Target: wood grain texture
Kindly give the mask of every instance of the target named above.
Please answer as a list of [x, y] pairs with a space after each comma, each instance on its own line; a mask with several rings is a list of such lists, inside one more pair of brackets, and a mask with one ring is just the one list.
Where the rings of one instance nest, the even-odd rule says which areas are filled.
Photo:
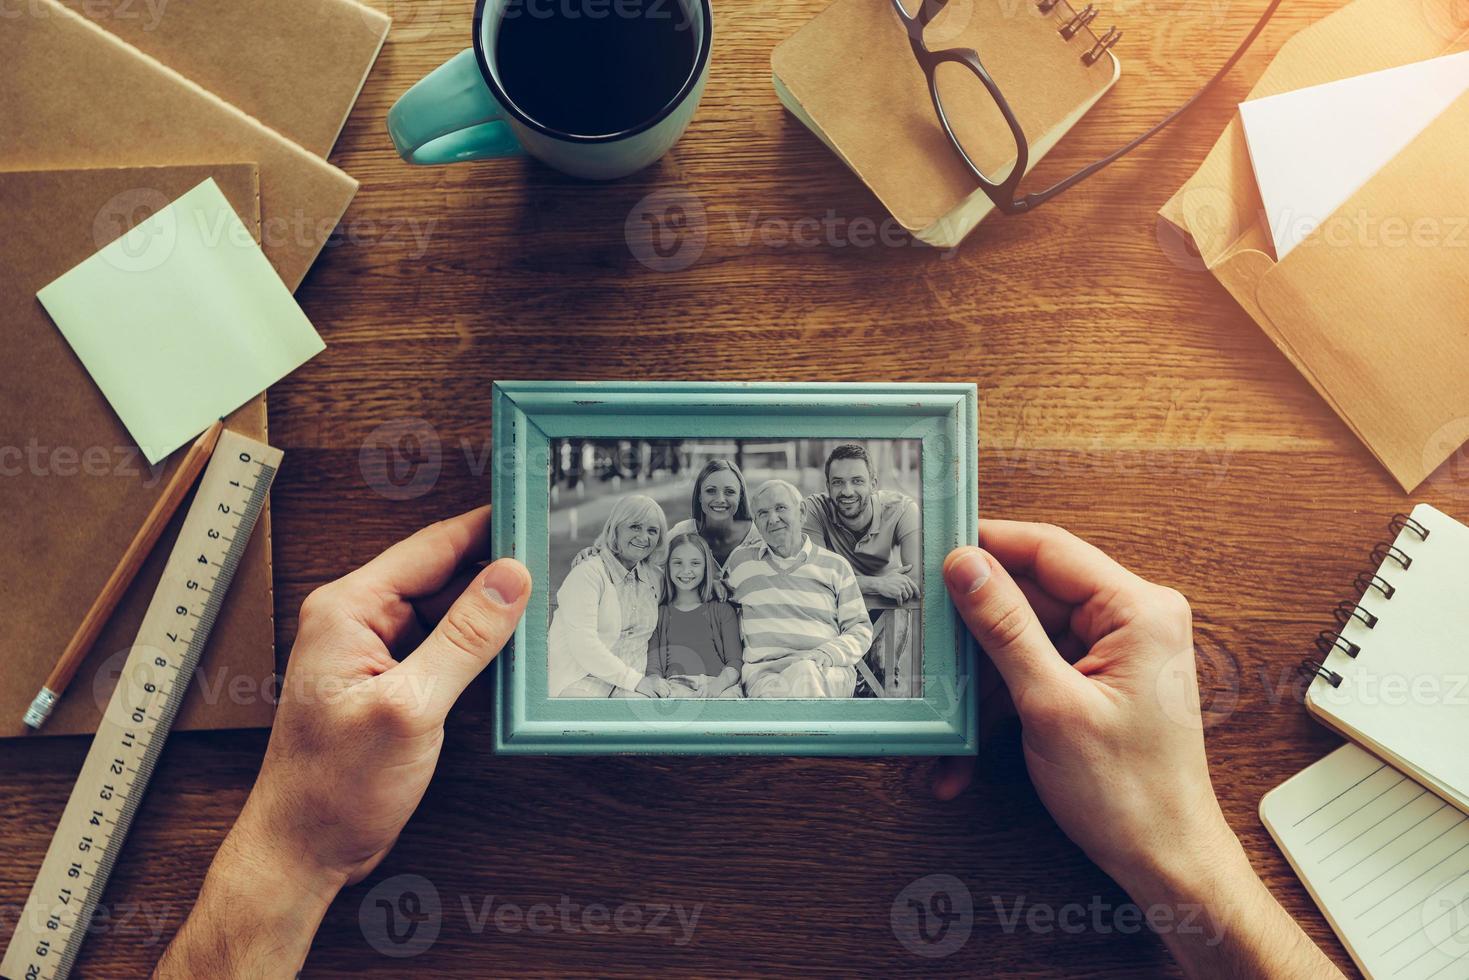
[[[597, 378], [977, 381], [981, 388], [981, 513], [1064, 524], [1193, 600], [1215, 783], [1228, 816], [1272, 890], [1345, 970], [1351, 964], [1257, 820], [1260, 795], [1338, 743], [1304, 714], [1293, 669], [1406, 498], [1221, 288], [1158, 232], [1155, 210], [1202, 159], [1241, 96], [1288, 35], [1336, 6], [1331, 0], [1288, 3], [1238, 70], [1182, 124], [1052, 205], [1022, 219], [993, 218], [953, 254], [921, 248], [780, 244], [779, 221], [883, 222], [885, 215], [853, 177], [779, 106], [769, 84], [769, 50], [819, 9], [823, 0], [719, 0], [711, 84], [689, 134], [661, 165], [610, 187], [581, 184], [525, 161], [411, 170], [394, 156], [383, 128], [387, 108], [415, 80], [467, 44], [470, 0], [382, 0], [398, 24], [332, 156], [363, 188], [298, 296], [330, 346], [270, 394], [272, 442], [287, 452], [273, 497], [278, 645], [283, 666], [304, 595], [421, 525], [485, 501], [492, 379]], [[1175, 972], [1159, 941], [1147, 935], [1005, 929], [1014, 905], [1122, 904], [1126, 897], [1060, 834], [1027, 785], [1013, 728], [994, 718], [974, 788], [950, 805], [930, 799], [927, 760], [671, 759], [500, 759], [489, 755], [489, 692], [478, 684], [451, 717], [443, 759], [427, 798], [383, 868], [332, 906], [307, 965], [306, 976], [751, 974], [1137, 977]], [[140, 976], [176, 929], [254, 777], [267, 736], [248, 731], [173, 737], [105, 899], [109, 908], [150, 913], [101, 931], [84, 949], [79, 976]], [[1224, 59], [1263, 5], [1185, 0], [1114, 5], [1098, 21], [1122, 26], [1123, 80], [1038, 169], [1040, 181], [1069, 173], [1167, 112]], [[57, 738], [4, 753], [0, 773], [0, 909], [18, 910], [87, 744]], [[668, 903], [701, 910], [691, 943], [667, 935], [497, 930], [494, 908], [577, 904]], [[939, 872], [957, 876], [974, 898], [973, 932], [959, 951], [938, 960], [915, 956], [894, 939], [889, 911], [905, 885]], [[648, 270], [630, 254], [623, 223], [643, 195], [670, 186], [695, 194], [705, 209], [708, 244], [699, 260], [681, 273]], [[358, 917], [376, 885], [406, 873], [430, 879], [444, 908], [438, 942], [412, 961], [385, 958], [366, 942]], [[382, 426], [421, 418], [433, 438], [411, 450], [400, 483], [439, 467], [426, 493], [404, 501], [383, 493]], [[1469, 518], [1469, 466], [1438, 473], [1416, 497]]]

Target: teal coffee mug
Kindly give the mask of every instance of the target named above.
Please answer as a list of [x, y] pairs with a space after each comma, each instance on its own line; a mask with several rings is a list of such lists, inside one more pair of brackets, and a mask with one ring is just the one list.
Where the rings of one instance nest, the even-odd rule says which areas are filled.
[[712, 34], [711, 0], [478, 0], [473, 21], [473, 44], [411, 87], [388, 112], [388, 127], [397, 151], [409, 163], [430, 165], [505, 157], [526, 153], [569, 175], [596, 180], [614, 179], [638, 171], [664, 156], [688, 126], [707, 80]]

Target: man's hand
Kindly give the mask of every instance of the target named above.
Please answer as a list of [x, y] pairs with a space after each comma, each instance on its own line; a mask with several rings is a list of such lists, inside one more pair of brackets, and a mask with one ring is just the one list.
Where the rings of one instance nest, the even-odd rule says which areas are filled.
[[[945, 579], [957, 610], [1005, 680], [1021, 720], [1025, 760], [1037, 792], [1063, 831], [1142, 905], [1200, 906], [1211, 925], [1200, 937], [1173, 932], [1163, 938], [1191, 974], [1331, 976], [1337, 972], [1264, 889], [1224, 817], [1211, 784], [1205, 752], [1188, 602], [1177, 592], [1142, 580], [1094, 547], [1057, 527], [983, 520], [980, 548], [958, 548], [945, 562]], [[969, 766], [949, 761], [941, 771], [934, 789], [943, 799], [958, 795], [969, 781]]]
[[[447, 711], [513, 634], [532, 589], [523, 565], [505, 558], [480, 571], [476, 565], [489, 556], [489, 507], [420, 530], [342, 579], [315, 590], [304, 603], [262, 769], [241, 814], [216, 857], [195, 908], [157, 968], [159, 977], [292, 975], [299, 969], [324, 910], [340, 887], [362, 879], [385, 857], [423, 796], [438, 761]], [[429, 631], [425, 625], [447, 606], [448, 610]]]
[[919, 595], [920, 588], [911, 576], [912, 566], [906, 564], [876, 576], [862, 576], [858, 578], [859, 589], [866, 595], [877, 595], [898, 603], [905, 603]]

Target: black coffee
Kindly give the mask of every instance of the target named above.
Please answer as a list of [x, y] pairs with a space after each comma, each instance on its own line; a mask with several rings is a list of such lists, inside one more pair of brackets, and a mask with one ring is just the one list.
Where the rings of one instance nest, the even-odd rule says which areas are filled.
[[512, 102], [534, 121], [560, 132], [586, 136], [607, 135], [630, 129], [650, 120], [668, 106], [692, 73], [697, 51], [698, 34], [679, 0], [511, 0], [501, 18], [495, 48], [499, 80]]

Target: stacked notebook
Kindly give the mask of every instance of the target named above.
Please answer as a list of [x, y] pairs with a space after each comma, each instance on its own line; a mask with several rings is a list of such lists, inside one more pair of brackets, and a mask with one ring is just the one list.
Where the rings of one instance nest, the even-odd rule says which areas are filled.
[[[954, 148], [937, 117], [925, 75], [914, 56], [907, 33], [890, 0], [838, 0], [775, 49], [772, 60], [775, 91], [785, 107], [848, 165], [907, 231], [920, 240], [939, 247], [956, 246], [994, 207]], [[1121, 66], [1103, 41], [1087, 25], [1096, 8], [1079, 12], [1059, 0], [974, 0], [947, 5], [934, 19], [924, 37], [931, 49], [972, 48], [1000, 87], [1027, 136], [1032, 168], [1119, 78]], [[1007, 174], [1014, 165], [1016, 142], [991, 101], [979, 93], [970, 102], [945, 98], [945, 109], [984, 174]], [[906, 9], [916, 10], [919, 0], [906, 0]]]
[[1315, 717], [1356, 744], [1343, 747], [1267, 794], [1260, 805], [1261, 818], [1363, 972], [1369, 976], [1422, 979], [1465, 976], [1469, 965], [1469, 685], [1469, 529], [1426, 504], [1393, 521], [1396, 537], [1377, 546], [1375, 567], [1361, 576], [1362, 599], [1338, 606], [1339, 627], [1320, 636], [1321, 659], [1307, 662], [1315, 677], [1306, 692], [1306, 706]]
[[[355, 194], [357, 182], [325, 160], [388, 33], [388, 18], [351, 0], [191, 0], [187, 3], [141, 4], [126, 0], [32, 0], [27, 13], [0, 30], [0, 96], [6, 107], [6, 134], [0, 141], [0, 199], [6, 202], [7, 231], [0, 239], [0, 332], [11, 368], [0, 374], [0, 418], [5, 419], [5, 444], [23, 454], [0, 481], [0, 511], [5, 517], [0, 557], [0, 620], [7, 628], [0, 682], [0, 738], [24, 733], [20, 715], [164, 486], [170, 470], [153, 471], [36, 299], [38, 290], [201, 181], [213, 177], [287, 287], [297, 287]], [[268, 513], [258, 527], [176, 727], [187, 729], [265, 726], [271, 722], [274, 660]], [[45, 732], [54, 734], [90, 732], [111, 689], [119, 653], [130, 645], [177, 531], [176, 520], [120, 605]], [[264, 395], [233, 413], [229, 426], [255, 438], [267, 438]]]

